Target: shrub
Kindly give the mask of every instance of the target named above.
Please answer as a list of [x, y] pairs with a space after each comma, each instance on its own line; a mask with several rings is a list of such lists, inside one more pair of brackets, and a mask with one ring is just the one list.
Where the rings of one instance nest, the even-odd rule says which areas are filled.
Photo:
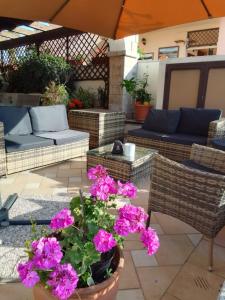
[[53, 81], [58, 84], [65, 84], [69, 77], [71, 72], [71, 67], [64, 59], [60, 57], [56, 57], [50, 54], [46, 53], [42, 53], [39, 55], [34, 51], [30, 52], [32, 53], [28, 53], [26, 57], [20, 58], [16, 70], [12, 71], [9, 76], [9, 92], [35, 93], [43, 93], [51, 81]]
[[64, 84], [56, 84], [55, 82], [51, 81], [48, 86], [47, 86], [43, 95], [41, 101], [43, 105], [50, 105], [61, 104], [68, 105], [69, 95]]

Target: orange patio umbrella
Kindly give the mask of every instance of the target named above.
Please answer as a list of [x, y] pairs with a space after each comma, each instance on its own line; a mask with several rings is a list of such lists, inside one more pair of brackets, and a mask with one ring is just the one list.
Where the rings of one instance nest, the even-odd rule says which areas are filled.
[[132, 0], [0, 0], [0, 16], [3, 17], [15, 18], [27, 20], [36, 20], [49, 22], [66, 27], [88, 32], [92, 32], [110, 38], [121, 38], [129, 35], [146, 32], [170, 26], [211, 18], [225, 16], [225, 0]]

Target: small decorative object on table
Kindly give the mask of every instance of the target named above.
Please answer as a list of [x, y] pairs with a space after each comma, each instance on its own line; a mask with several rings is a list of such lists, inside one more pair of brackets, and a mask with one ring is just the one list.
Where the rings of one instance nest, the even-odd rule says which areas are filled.
[[124, 183], [114, 181], [108, 174], [106, 169], [100, 165], [98, 165], [88, 171], [88, 178], [93, 181], [90, 191], [90, 195], [83, 195], [80, 190], [80, 196], [72, 198], [70, 205], [70, 209], [66, 208], [61, 211], [54, 216], [51, 221], [50, 226], [51, 231], [39, 235], [37, 231], [33, 230], [34, 238], [26, 244], [29, 258], [27, 262], [19, 263], [18, 270], [21, 281], [26, 287], [33, 288], [34, 296], [34, 300], [40, 300], [59, 299], [64, 300], [68, 299], [99, 300], [114, 300], [117, 292], [120, 274], [124, 264], [124, 260], [121, 251], [124, 238], [129, 234], [134, 233], [138, 233], [143, 244], [147, 249], [148, 255], [153, 255], [157, 250], [159, 246], [159, 240], [155, 231], [149, 227], [146, 229], [145, 223], [148, 217], [143, 208], [131, 205], [126, 205], [119, 209], [117, 217], [115, 214], [110, 213], [110, 209], [116, 209], [116, 205], [115, 200], [121, 197], [135, 198], [137, 190], [135, 186], [131, 183]]
[[116, 154], [123, 155], [123, 145], [121, 141], [120, 140], [116, 140], [113, 145], [112, 152], [112, 154]]

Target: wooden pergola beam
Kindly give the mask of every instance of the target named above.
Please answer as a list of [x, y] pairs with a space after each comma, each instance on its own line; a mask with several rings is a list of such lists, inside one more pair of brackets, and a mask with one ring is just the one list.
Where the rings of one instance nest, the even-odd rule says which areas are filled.
[[26, 45], [35, 44], [40, 44], [45, 41], [48, 40], [53, 40], [59, 38], [66, 37], [64, 36], [77, 35], [84, 33], [82, 32], [77, 30], [61, 27], [60, 28], [54, 29], [47, 31], [45, 31], [38, 33], [17, 38], [15, 38], [5, 41], [0, 42], [0, 50], [5, 50], [9, 49]]

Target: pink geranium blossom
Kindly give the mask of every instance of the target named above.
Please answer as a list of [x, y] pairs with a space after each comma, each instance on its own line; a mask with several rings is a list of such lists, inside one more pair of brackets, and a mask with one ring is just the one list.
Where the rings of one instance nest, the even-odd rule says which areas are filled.
[[33, 270], [33, 263], [32, 261], [28, 261], [28, 262], [18, 264], [17, 270], [19, 274], [19, 276], [22, 282], [27, 288], [31, 288], [37, 283], [40, 281], [40, 278], [37, 272]]
[[90, 181], [91, 180], [95, 180], [97, 179], [106, 177], [108, 174], [106, 168], [105, 168], [101, 165], [97, 165], [94, 167], [89, 169], [87, 174]]
[[52, 219], [50, 225], [49, 225], [52, 230], [58, 230], [66, 228], [71, 226], [74, 222], [74, 218], [71, 214], [71, 212], [68, 208], [64, 208], [64, 209], [57, 213]]
[[124, 184], [119, 181], [118, 182], [118, 194], [129, 198], [135, 198], [137, 193], [137, 189], [133, 184], [129, 182], [125, 183]]
[[33, 241], [31, 245], [33, 252], [34, 256], [33, 257], [33, 262], [36, 268], [46, 270], [53, 268], [59, 264], [61, 260], [63, 255], [60, 244], [59, 243], [55, 237], [42, 237], [41, 239]]
[[113, 195], [117, 193], [116, 184], [114, 180], [114, 179], [109, 176], [106, 176], [106, 177], [98, 179], [91, 187], [90, 190], [91, 195], [96, 198], [103, 201], [107, 201], [108, 200], [110, 195]]
[[158, 236], [154, 229], [153, 229], [149, 227], [149, 228], [142, 231], [141, 236], [141, 240], [146, 248], [149, 255], [152, 255], [156, 253], [160, 245]]
[[119, 235], [124, 236], [126, 236], [131, 232], [130, 223], [129, 221], [123, 218], [118, 218], [115, 223], [114, 228], [115, 232]]
[[119, 209], [119, 218], [128, 220], [130, 224], [130, 233], [140, 232], [141, 230], [145, 228], [145, 221], [147, 220], [148, 216], [145, 212], [143, 208], [134, 206], [128, 204]]
[[101, 228], [95, 236], [94, 236], [93, 240], [95, 247], [98, 252], [102, 253], [106, 252], [110, 250], [114, 247], [116, 246], [116, 242], [112, 234], [102, 229]]
[[47, 283], [52, 289], [52, 294], [61, 300], [65, 300], [69, 298], [73, 293], [77, 286], [78, 280], [79, 280], [78, 276], [76, 272], [73, 268], [71, 264], [60, 264], [58, 265], [57, 265], [53, 272], [50, 273], [49, 279]]

